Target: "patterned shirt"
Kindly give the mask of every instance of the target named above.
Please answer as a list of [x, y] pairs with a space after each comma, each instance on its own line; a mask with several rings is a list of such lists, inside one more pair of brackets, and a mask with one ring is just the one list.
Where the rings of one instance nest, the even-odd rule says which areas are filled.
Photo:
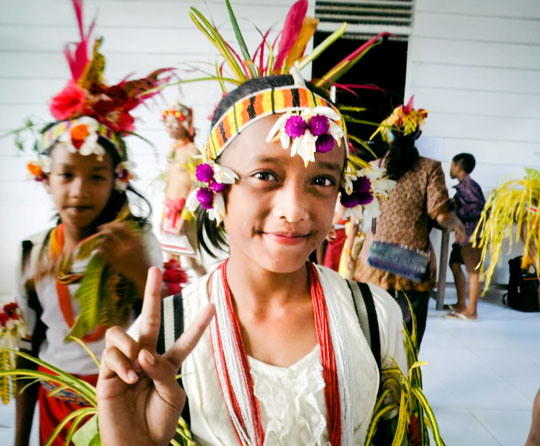
[[461, 244], [462, 246], [470, 243], [469, 238], [473, 233], [479, 221], [483, 209], [485, 205], [485, 199], [482, 190], [477, 182], [476, 182], [467, 174], [457, 185], [453, 186], [456, 190], [456, 192], [453, 198], [456, 205], [456, 213], [459, 218], [464, 224], [467, 237]]
[[[450, 212], [453, 208], [453, 204], [448, 195], [445, 180], [445, 176], [440, 162], [428, 158], [420, 157], [414, 167], [403, 175], [397, 182], [396, 186], [390, 191], [388, 199], [380, 202], [381, 215], [377, 218], [375, 232], [368, 232], [355, 267], [354, 279], [358, 281], [376, 284], [384, 289], [426, 291], [430, 291], [436, 283], [436, 257], [429, 241], [429, 231], [433, 221], [438, 215]], [[404, 246], [410, 249], [415, 249], [430, 252], [430, 259], [424, 280], [420, 282], [414, 282], [401, 276], [397, 275], [369, 266], [367, 262], [370, 247], [374, 239]], [[381, 165], [385, 167], [386, 158]]]

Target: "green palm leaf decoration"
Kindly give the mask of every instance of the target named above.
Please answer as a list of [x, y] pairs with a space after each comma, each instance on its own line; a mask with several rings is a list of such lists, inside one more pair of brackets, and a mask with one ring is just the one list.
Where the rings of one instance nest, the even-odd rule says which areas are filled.
[[[445, 446], [433, 411], [422, 389], [422, 383], [421, 366], [428, 363], [418, 361], [417, 335], [416, 320], [410, 303], [407, 299], [412, 318], [412, 331], [410, 335], [405, 325], [403, 331], [408, 367], [407, 376], [405, 376], [395, 361], [393, 367], [384, 368], [381, 372], [381, 386], [371, 421], [366, 434], [365, 446], [381, 446], [374, 442], [377, 432], [377, 428], [381, 426], [390, 430], [392, 439], [388, 446], [430, 446], [430, 440], [428, 429], [432, 432], [434, 442], [436, 446]], [[390, 416], [397, 412], [397, 416], [390, 420]]]
[[105, 262], [101, 257], [96, 255], [89, 262], [80, 286], [73, 296], [80, 302], [81, 310], [74, 324], [71, 328], [66, 337], [66, 341], [71, 337], [81, 338], [92, 331], [97, 327], [99, 319], [100, 302], [103, 298], [100, 294], [101, 284], [105, 268]]

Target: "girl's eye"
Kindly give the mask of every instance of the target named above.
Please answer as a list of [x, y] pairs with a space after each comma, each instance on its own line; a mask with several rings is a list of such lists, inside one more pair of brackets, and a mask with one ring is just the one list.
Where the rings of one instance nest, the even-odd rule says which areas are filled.
[[58, 175], [60, 176], [64, 179], [71, 179], [73, 176], [73, 174], [69, 172], [63, 172]]
[[316, 186], [330, 187], [335, 185], [336, 184], [336, 180], [330, 177], [323, 176], [321, 177], [317, 177], [313, 180], [313, 184], [318, 185]]
[[105, 181], [105, 177], [104, 177], [100, 175], [93, 175], [92, 177], [93, 181], [95, 181], [100, 182]]
[[271, 173], [267, 171], [260, 171], [262, 172], [258, 172], [253, 175], [254, 177], [255, 178], [262, 181], [276, 181], [276, 176]]

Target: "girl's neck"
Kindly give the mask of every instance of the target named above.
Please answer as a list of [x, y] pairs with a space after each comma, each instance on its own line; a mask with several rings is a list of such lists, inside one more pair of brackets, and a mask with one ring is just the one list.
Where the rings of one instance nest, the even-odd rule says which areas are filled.
[[84, 228], [84, 229], [72, 227], [64, 224], [63, 227], [63, 252], [70, 252], [78, 243], [91, 235], [96, 232], [94, 228]]
[[299, 299], [310, 297], [307, 268], [304, 264], [299, 270], [289, 273], [277, 273], [266, 270], [255, 262], [242, 262], [231, 256], [227, 266], [227, 280], [235, 302], [237, 306], [247, 307], [256, 312], [263, 311], [270, 306], [282, 306]]

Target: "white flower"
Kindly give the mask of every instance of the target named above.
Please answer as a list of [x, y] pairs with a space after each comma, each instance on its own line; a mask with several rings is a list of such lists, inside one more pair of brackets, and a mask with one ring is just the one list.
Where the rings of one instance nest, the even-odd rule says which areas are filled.
[[125, 191], [128, 185], [129, 181], [136, 178], [135, 173], [134, 175], [133, 171], [135, 167], [135, 163], [130, 161], [125, 161], [118, 164], [115, 170], [115, 186], [117, 190], [121, 191]]
[[[104, 148], [98, 144], [98, 135], [99, 124], [95, 119], [88, 117], [83, 117], [73, 121], [71, 126], [64, 134], [60, 136], [59, 141], [65, 144], [65, 146], [71, 153], [78, 153], [84, 156], [95, 154], [99, 158], [103, 157], [106, 154]], [[80, 138], [84, 136], [84, 139], [81, 145], [77, 148], [73, 143], [80, 143]]]
[[298, 155], [302, 157], [306, 166], [310, 162], [315, 162], [316, 144], [317, 137], [312, 134], [308, 127], [303, 135], [297, 137], [291, 138], [285, 130], [286, 123], [291, 116], [298, 115], [307, 123], [313, 116], [320, 115], [327, 117], [329, 121], [329, 129], [328, 133], [333, 137], [337, 145], [341, 146], [344, 134], [342, 129], [337, 123], [341, 118], [337, 112], [328, 106], [319, 106], [303, 110], [299, 113], [290, 111], [281, 115], [269, 132], [265, 140], [268, 143], [274, 142], [276, 134], [279, 134], [279, 139], [283, 148], [291, 150], [291, 157]]

